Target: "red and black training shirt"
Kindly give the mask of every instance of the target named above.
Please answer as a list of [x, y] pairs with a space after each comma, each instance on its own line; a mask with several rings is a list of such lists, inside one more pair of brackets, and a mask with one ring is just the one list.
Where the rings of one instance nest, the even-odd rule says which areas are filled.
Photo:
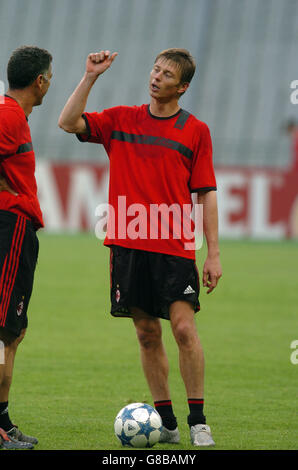
[[[179, 212], [179, 208], [192, 206], [192, 193], [202, 189], [216, 190], [216, 182], [212, 159], [212, 143], [208, 126], [191, 114], [181, 108], [173, 117], [159, 118], [152, 115], [148, 103], [140, 106], [120, 106], [97, 112], [83, 114], [88, 132], [77, 136], [80, 141], [97, 143], [103, 145], [109, 157], [110, 165], [109, 202], [112, 209], [116, 229], [108, 230], [104, 245], [119, 245], [124, 247], [169, 254], [195, 259], [195, 250], [185, 250], [185, 244], [195, 240], [184, 236], [185, 230], [177, 230], [177, 222], [183, 211]], [[158, 207], [173, 208], [168, 214], [169, 228], [169, 238], [164, 230], [162, 218], [152, 217], [151, 209]], [[154, 222], [159, 225], [155, 231]], [[148, 209], [144, 216], [144, 208]]]
[[0, 191], [0, 210], [6, 210], [22, 216], [32, 221], [36, 229], [40, 228], [44, 226], [43, 218], [37, 195], [37, 185], [35, 175], [35, 156], [33, 148], [30, 130], [24, 111], [16, 100], [8, 96], [1, 97], [0, 104], [0, 172], [5, 178], [7, 182], [17, 194], [16, 196], [6, 191]]

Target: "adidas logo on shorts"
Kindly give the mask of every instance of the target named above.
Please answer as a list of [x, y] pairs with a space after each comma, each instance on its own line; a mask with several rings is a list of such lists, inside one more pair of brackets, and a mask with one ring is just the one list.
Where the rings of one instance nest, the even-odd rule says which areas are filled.
[[184, 291], [183, 293], [186, 294], [190, 294], [195, 293], [194, 289], [189, 285]]

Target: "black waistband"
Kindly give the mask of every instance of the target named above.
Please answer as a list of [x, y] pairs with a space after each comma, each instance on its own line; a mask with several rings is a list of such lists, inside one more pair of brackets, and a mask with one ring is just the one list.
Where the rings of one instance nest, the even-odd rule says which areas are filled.
[[15, 223], [16, 222], [18, 217], [21, 217], [26, 220], [26, 226], [36, 232], [36, 229], [34, 225], [33, 221], [25, 217], [10, 211], [0, 209], [0, 218], [4, 219], [9, 220]]

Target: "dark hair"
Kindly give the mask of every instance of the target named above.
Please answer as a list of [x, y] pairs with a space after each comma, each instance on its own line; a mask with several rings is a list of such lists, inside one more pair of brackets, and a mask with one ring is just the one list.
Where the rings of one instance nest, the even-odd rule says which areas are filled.
[[46, 73], [49, 69], [52, 59], [52, 55], [47, 50], [39, 48], [35, 46], [22, 46], [13, 51], [7, 66], [7, 77], [10, 89], [21, 89], [26, 87], [33, 83], [38, 76], [38, 75]]
[[188, 50], [184, 49], [175, 48], [171, 48], [163, 51], [159, 53], [155, 60], [155, 64], [159, 58], [164, 58], [165, 60], [169, 60], [175, 63], [181, 72], [181, 83], [190, 83], [192, 79], [195, 72], [196, 66], [194, 58], [191, 55]]

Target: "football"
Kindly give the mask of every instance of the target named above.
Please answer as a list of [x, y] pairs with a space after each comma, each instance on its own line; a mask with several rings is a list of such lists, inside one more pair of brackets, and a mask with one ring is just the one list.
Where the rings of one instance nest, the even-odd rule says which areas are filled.
[[151, 447], [159, 441], [162, 428], [162, 421], [160, 416], [156, 410], [150, 405], [142, 403], [134, 403], [126, 406], [120, 410], [115, 419], [114, 424], [114, 428], [115, 434], [123, 446], [137, 447], [142, 448], [147, 447]]

